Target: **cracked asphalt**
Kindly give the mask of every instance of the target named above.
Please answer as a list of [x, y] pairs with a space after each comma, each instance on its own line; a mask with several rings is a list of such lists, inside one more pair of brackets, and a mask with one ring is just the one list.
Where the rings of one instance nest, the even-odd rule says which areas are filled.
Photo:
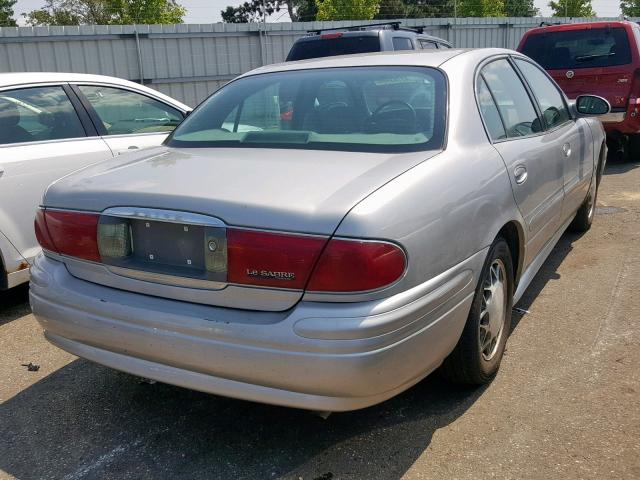
[[[29, 310], [26, 288], [0, 293], [0, 479], [270, 479], [319, 480], [342, 479], [639, 479], [640, 468], [640, 163], [609, 164], [602, 182], [594, 227], [582, 237], [565, 233], [518, 306], [529, 313], [514, 314], [513, 329], [499, 375], [489, 386], [474, 390], [457, 389], [433, 375], [393, 400], [361, 411], [335, 414], [324, 420], [306, 412], [227, 399], [160, 384], [147, 384], [136, 378], [81, 360], [48, 344]], [[37, 371], [28, 371], [29, 362], [41, 366]]]

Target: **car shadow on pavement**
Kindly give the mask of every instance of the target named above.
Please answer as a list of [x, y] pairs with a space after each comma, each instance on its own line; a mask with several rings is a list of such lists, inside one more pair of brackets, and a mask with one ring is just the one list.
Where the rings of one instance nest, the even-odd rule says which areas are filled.
[[307, 479], [352, 478], [400, 478], [427, 448], [436, 430], [456, 420], [480, 397], [484, 389], [462, 389], [446, 383], [436, 375], [432, 375], [408, 391], [382, 404], [359, 411], [333, 414], [326, 420], [304, 411], [258, 404], [209, 395], [163, 384], [147, 384], [134, 377], [82, 360], [76, 360], [0, 405], [0, 470], [21, 479], [38, 478], [223, 478], [301, 478]]
[[31, 312], [28, 300], [28, 284], [24, 284], [14, 288], [0, 292], [0, 325], [5, 324], [29, 314]]
[[624, 174], [636, 168], [640, 167], [640, 162], [633, 161], [608, 160], [604, 172], [604, 176], [613, 175], [617, 175]]
[[562, 236], [543, 264], [531, 283], [520, 300], [515, 306], [516, 307], [512, 313], [512, 318], [511, 331], [513, 332], [526, 314], [532, 304], [549, 282], [560, 278], [558, 269], [566, 257], [573, 249], [573, 242], [579, 239], [584, 233], [575, 233], [567, 231]]

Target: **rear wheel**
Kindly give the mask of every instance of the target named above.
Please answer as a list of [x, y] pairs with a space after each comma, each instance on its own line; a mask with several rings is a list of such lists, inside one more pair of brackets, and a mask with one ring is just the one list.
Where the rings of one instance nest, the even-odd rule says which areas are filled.
[[595, 213], [595, 208], [597, 199], [598, 187], [596, 178], [593, 178], [588, 194], [580, 208], [578, 210], [574, 219], [570, 225], [570, 230], [579, 233], [588, 231], [591, 227]]
[[513, 272], [511, 255], [507, 242], [499, 236], [491, 246], [480, 277], [468, 319], [460, 339], [454, 350], [445, 360], [441, 368], [442, 374], [452, 382], [469, 385], [479, 385], [491, 381], [498, 370], [510, 329], [513, 292]]

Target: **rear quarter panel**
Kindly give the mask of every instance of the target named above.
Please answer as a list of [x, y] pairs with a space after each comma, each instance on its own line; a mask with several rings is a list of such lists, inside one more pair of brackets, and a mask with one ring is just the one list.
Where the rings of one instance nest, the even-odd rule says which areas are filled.
[[[455, 266], [491, 245], [501, 228], [511, 220], [523, 225], [522, 218], [516, 206], [504, 162], [487, 138], [475, 101], [474, 82], [475, 62], [461, 57], [475, 54], [466, 54], [446, 62], [443, 66], [449, 82], [449, 107], [448, 142], [445, 151], [425, 161], [387, 183], [363, 200], [349, 212], [335, 233], [341, 236], [384, 238], [396, 241], [405, 248], [408, 259], [408, 267], [405, 277], [385, 294], [389, 294], [416, 286]], [[481, 264], [474, 269], [474, 277], [479, 274]]]

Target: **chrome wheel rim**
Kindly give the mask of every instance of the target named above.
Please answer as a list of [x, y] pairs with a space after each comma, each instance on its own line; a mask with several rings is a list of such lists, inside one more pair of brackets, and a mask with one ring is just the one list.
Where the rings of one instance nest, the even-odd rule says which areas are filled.
[[482, 356], [485, 361], [489, 361], [494, 358], [498, 350], [503, 333], [506, 313], [507, 297], [506, 269], [504, 263], [499, 259], [494, 259], [483, 282], [482, 291], [482, 299], [479, 326], [479, 345]]

